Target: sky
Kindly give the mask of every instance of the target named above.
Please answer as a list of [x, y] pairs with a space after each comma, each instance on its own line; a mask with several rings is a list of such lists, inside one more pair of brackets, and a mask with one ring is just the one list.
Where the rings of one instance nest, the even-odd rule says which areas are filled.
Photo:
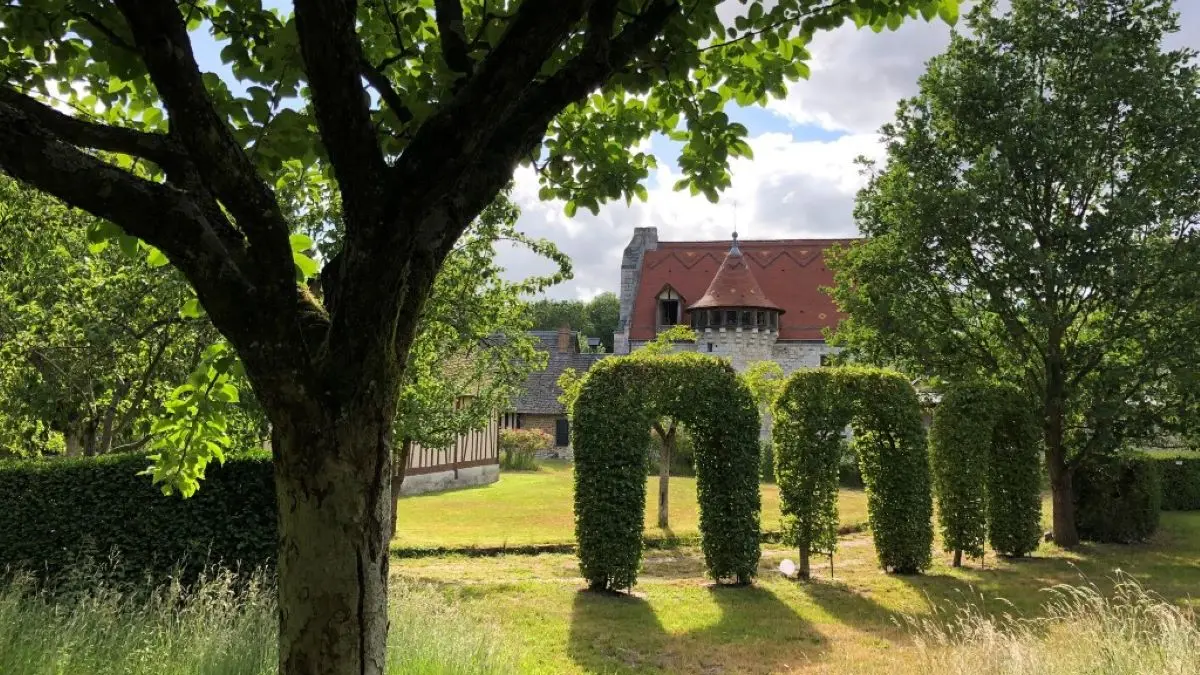
[[[811, 77], [793, 84], [785, 98], [771, 101], [767, 107], [728, 108], [729, 115], [747, 127], [754, 160], [736, 159], [731, 166], [732, 186], [722, 193], [718, 204], [671, 189], [678, 176], [677, 145], [658, 137], [647, 143], [660, 162], [648, 181], [648, 201], [605, 205], [596, 216], [585, 210], [568, 219], [561, 201], [539, 201], [537, 179], [531, 168], [517, 170], [513, 197], [523, 212], [517, 226], [528, 235], [551, 240], [573, 260], [574, 278], [549, 290], [547, 296], [560, 299], [589, 299], [604, 291], [618, 291], [620, 258], [636, 227], [657, 226], [660, 240], [727, 240], [735, 229], [745, 239], [849, 237], [857, 234], [852, 215], [854, 195], [864, 182], [856, 157], [884, 158], [877, 130], [893, 117], [898, 100], [914, 95], [927, 60], [947, 48], [952, 28], [940, 21], [909, 20], [895, 31], [856, 30], [852, 23], [814, 37], [809, 46]], [[1182, 30], [1167, 40], [1167, 47], [1200, 47], [1200, 0], [1175, 0]], [[550, 264], [525, 250], [505, 248], [498, 255], [507, 277], [516, 279], [551, 270]], [[203, 35], [193, 35], [197, 58], [203, 68], [220, 73], [231, 86], [237, 86], [228, 67], [219, 62], [219, 45]], [[268, 0], [264, 4], [286, 10], [286, 1]]]
[[[754, 160], [735, 160], [731, 168], [732, 184], [717, 204], [670, 189], [679, 176], [670, 144], [662, 141], [651, 143], [661, 168], [650, 176], [648, 201], [608, 204], [596, 215], [581, 209], [573, 219], [565, 216], [562, 202], [537, 200], [537, 181], [531, 169], [518, 170], [513, 196], [523, 211], [518, 226], [529, 235], [548, 238], [573, 259], [574, 279], [552, 288], [548, 296], [563, 299], [587, 299], [601, 292], [618, 290], [621, 255], [636, 227], [657, 226], [660, 240], [697, 240], [728, 239], [735, 228], [744, 239], [845, 237], [857, 235], [852, 216], [854, 197], [864, 180], [854, 160], [858, 155], [881, 160], [884, 154], [876, 130], [893, 117], [898, 100], [915, 94], [926, 61], [948, 47], [951, 29], [944, 22], [907, 21], [896, 32], [856, 30], [852, 24], [815, 36], [810, 46], [811, 78], [792, 84], [787, 97], [762, 108], [730, 109], [731, 117], [748, 126]], [[1175, 0], [1182, 31], [1169, 39], [1167, 46], [1200, 48], [1200, 0]], [[514, 279], [545, 267], [527, 252], [507, 250], [500, 253], [500, 262]]]

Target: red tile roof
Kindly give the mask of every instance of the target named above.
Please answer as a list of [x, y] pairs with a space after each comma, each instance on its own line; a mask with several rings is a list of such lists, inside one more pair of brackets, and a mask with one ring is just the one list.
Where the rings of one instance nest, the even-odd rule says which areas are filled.
[[746, 260], [738, 248], [734, 247], [730, 250], [710, 283], [704, 296], [686, 309], [689, 311], [713, 308], [748, 308], [785, 311], [768, 298], [758, 283]]
[[[780, 340], [823, 340], [823, 328], [835, 326], [842, 317], [831, 299], [818, 289], [833, 284], [832, 272], [825, 266], [823, 255], [826, 248], [852, 243], [847, 239], [823, 239], [819, 240], [770, 240], [738, 242], [748, 273], [756, 280], [764, 295], [785, 312], [780, 318]], [[731, 247], [732, 240], [697, 242], [659, 242], [658, 249], [645, 251], [629, 327], [631, 340], [648, 340], [654, 337], [656, 326], [656, 298], [665, 287], [669, 286], [682, 296], [684, 308], [698, 303], [705, 295]], [[684, 322], [690, 324], [690, 316], [685, 311]]]

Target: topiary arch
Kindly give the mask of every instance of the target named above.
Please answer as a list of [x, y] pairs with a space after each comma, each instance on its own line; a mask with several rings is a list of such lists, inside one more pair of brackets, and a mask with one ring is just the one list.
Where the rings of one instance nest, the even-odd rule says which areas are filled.
[[635, 355], [609, 358], [594, 365], [585, 378], [573, 407], [575, 468], [575, 520], [581, 572], [593, 590], [627, 589], [634, 585], [641, 560], [648, 446], [653, 419], [669, 416], [686, 425], [694, 438], [702, 546], [709, 575], [718, 582], [747, 583], [754, 577], [760, 555], [759, 532], [760, 501], [758, 467], [759, 414], [748, 389], [727, 362], [695, 353], [682, 353], [650, 359]]
[[932, 502], [926, 442], [918, 399], [912, 385], [897, 372], [872, 368], [850, 367], [799, 370], [790, 377], [773, 408], [773, 443], [776, 455], [776, 477], [790, 539], [801, 551], [801, 575], [806, 577], [808, 552], [832, 552], [835, 543], [838, 447], [843, 430], [849, 425], [854, 432], [852, 443], [858, 458], [868, 497], [869, 520], [880, 565], [899, 573], [917, 573], [931, 564], [932, 524]]

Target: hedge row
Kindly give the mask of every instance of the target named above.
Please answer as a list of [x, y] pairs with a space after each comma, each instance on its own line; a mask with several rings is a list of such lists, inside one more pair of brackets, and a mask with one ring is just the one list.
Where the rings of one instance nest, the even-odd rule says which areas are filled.
[[1080, 538], [1097, 542], [1130, 543], [1144, 541], [1157, 530], [1163, 498], [1162, 479], [1157, 460], [1142, 457], [1106, 456], [1091, 458], [1076, 470], [1074, 477], [1075, 518]]
[[1162, 492], [1162, 510], [1181, 511], [1200, 510], [1200, 458], [1155, 458], [1161, 478]]
[[606, 359], [593, 366], [585, 377], [573, 408], [575, 465], [575, 520], [581, 573], [593, 589], [627, 589], [635, 584], [641, 559], [645, 495], [645, 468], [652, 420], [665, 415], [680, 421], [690, 432], [694, 445], [702, 549], [709, 575], [716, 581], [749, 582], [755, 574], [760, 556], [759, 415], [748, 389], [726, 362], [696, 353], [683, 353], [649, 359], [633, 355]]
[[797, 371], [788, 380], [773, 409], [776, 474], [789, 540], [800, 549], [802, 575], [809, 552], [831, 552], [836, 544], [836, 496], [843, 451], [842, 433], [848, 424], [853, 430], [851, 448], [858, 461], [867, 493], [869, 517], [880, 565], [899, 573], [915, 573], [926, 569], [931, 562], [932, 518], [929, 465], [919, 403], [913, 387], [898, 373], [872, 368], [825, 368]]
[[275, 497], [270, 457], [266, 453], [230, 459], [223, 465], [210, 468], [201, 488], [193, 497], [165, 496], [141, 472], [150, 461], [142, 454], [0, 463], [0, 570], [23, 569], [44, 579], [58, 579], [82, 559], [116, 563], [105, 572], [115, 579], [134, 580], [175, 573], [186, 579], [194, 578], [206, 565], [217, 564], [249, 570], [273, 564], [277, 547]]

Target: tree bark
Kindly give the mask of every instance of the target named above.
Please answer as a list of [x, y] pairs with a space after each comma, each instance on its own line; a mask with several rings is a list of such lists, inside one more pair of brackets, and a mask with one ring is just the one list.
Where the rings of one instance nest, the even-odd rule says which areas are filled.
[[401, 453], [394, 458], [393, 473], [391, 488], [392, 518], [389, 530], [389, 539], [394, 538], [398, 525], [398, 508], [407, 461], [413, 441], [409, 439], [404, 439], [401, 444]]
[[1045, 459], [1051, 485], [1053, 517], [1052, 516], [1054, 541], [1061, 547], [1073, 547], [1079, 543], [1075, 520], [1072, 473], [1074, 469], [1067, 462], [1065, 439], [1065, 417], [1066, 413], [1065, 378], [1061, 361], [1053, 355], [1047, 362], [1047, 383], [1044, 416], [1044, 444]]
[[655, 429], [659, 433], [662, 444], [662, 450], [660, 454], [659, 470], [658, 521], [658, 528], [663, 529], [669, 529], [669, 488], [670, 468], [676, 434], [676, 427], [673, 421], [671, 425], [664, 433], [660, 425], [656, 424]]
[[799, 550], [799, 561], [797, 574], [798, 578], [807, 580], [811, 578], [810, 563], [810, 553], [807, 546], [802, 546]]
[[962, 549], [955, 549], [953, 553], [953, 557], [952, 566], [957, 568], [962, 566]]
[[276, 487], [279, 509], [279, 549], [280, 675], [382, 675], [386, 669], [388, 541], [387, 527], [392, 526], [390, 419], [366, 408], [323, 417], [278, 411], [273, 414]]

